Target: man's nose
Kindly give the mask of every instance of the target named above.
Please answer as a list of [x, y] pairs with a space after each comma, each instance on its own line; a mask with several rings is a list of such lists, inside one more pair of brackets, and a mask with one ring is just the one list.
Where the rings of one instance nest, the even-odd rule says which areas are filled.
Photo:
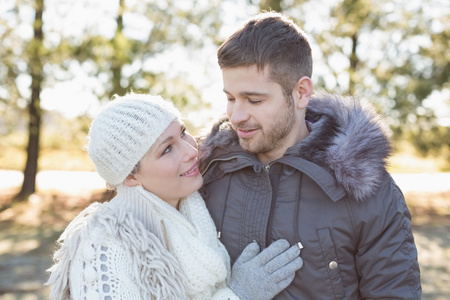
[[228, 116], [232, 124], [239, 124], [239, 123], [247, 121], [249, 119], [250, 115], [246, 106], [245, 103], [236, 100], [228, 109]]

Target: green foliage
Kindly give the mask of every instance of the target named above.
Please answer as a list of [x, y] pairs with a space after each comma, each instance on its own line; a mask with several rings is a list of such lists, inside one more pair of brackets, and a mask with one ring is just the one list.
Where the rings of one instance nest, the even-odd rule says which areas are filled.
[[[117, 26], [114, 36], [110, 39], [102, 35], [86, 34], [79, 45], [73, 48], [73, 57], [83, 64], [88, 63], [91, 67], [91, 76], [101, 80], [103, 88], [95, 92], [98, 98], [104, 100], [110, 99], [115, 94], [122, 95], [129, 91], [136, 91], [160, 93], [174, 101], [179, 109], [183, 111], [185, 107], [192, 109], [201, 102], [200, 92], [184, 75], [170, 76], [153, 67], [157, 56], [176, 47], [182, 47], [196, 51], [209, 39], [214, 42], [222, 21], [218, 16], [220, 9], [219, 1], [210, 1], [207, 5], [200, 1], [192, 1], [189, 6], [181, 5], [175, 1], [147, 1], [135, 1], [127, 6], [123, 0], [119, 2], [119, 12], [116, 20]], [[139, 29], [139, 37], [134, 36], [132, 32], [136, 23], [124, 21], [128, 19], [142, 20], [143, 27]]]
[[427, 156], [442, 157], [446, 162], [444, 166], [443, 166], [447, 171], [450, 170], [450, 127], [436, 125], [426, 129], [423, 127], [418, 127], [406, 133], [405, 135], [408, 141], [415, 146], [419, 153], [423, 156]]
[[282, 12], [281, 1], [279, 0], [260, 0], [259, 5], [260, 11], [273, 11]]
[[[5, 135], [23, 125], [5, 113], [18, 110], [14, 115], [28, 116], [28, 140], [24, 173], [24, 179], [20, 195], [23, 199], [35, 191], [35, 182], [38, 166], [40, 148], [45, 149], [67, 148], [67, 144], [79, 144], [78, 137], [83, 132], [81, 128], [73, 127], [77, 132], [73, 134], [68, 129], [62, 134], [49, 134], [43, 144], [40, 140], [41, 124], [43, 113], [41, 106], [41, 92], [52, 87], [58, 83], [75, 77], [74, 66], [88, 69], [89, 76], [94, 80], [99, 81], [102, 87], [93, 89], [99, 99], [108, 99], [115, 94], [122, 94], [129, 90], [140, 89], [147, 92], [159, 88], [144, 81], [143, 75], [158, 74], [156, 70], [144, 68], [147, 60], [178, 44], [184, 46], [190, 45], [200, 46], [205, 37], [202, 33], [203, 25], [209, 35], [221, 24], [213, 13], [218, 11], [218, 6], [206, 6], [200, 1], [194, 1], [191, 5], [182, 7], [179, 2], [143, 1], [134, 2], [135, 7], [125, 7], [125, 0], [120, 0], [116, 19], [116, 30], [112, 39], [100, 31], [81, 30], [84, 33], [75, 38], [67, 35], [65, 26], [52, 25], [56, 18], [63, 20], [65, 16], [59, 13], [59, 9], [69, 8], [66, 13], [70, 14], [72, 7], [86, 9], [92, 5], [100, 5], [94, 1], [88, 1], [80, 7], [80, 2], [54, 2], [50, 9], [54, 10], [52, 14], [47, 7], [44, 13], [44, 0], [26, 0], [7, 3], [12, 7], [2, 10], [6, 18], [0, 18], [0, 37], [2, 41], [0, 68], [0, 80], [0, 124]], [[167, 80], [158, 80], [159, 85], [164, 84], [159, 90], [165, 92], [184, 107], [191, 106], [191, 101], [197, 103], [200, 98], [193, 85], [179, 79], [174, 83], [171, 77], [163, 77]], [[127, 29], [132, 31], [124, 20], [126, 15], [131, 21], [135, 18], [148, 21], [148, 35], [145, 39], [127, 34]], [[103, 25], [100, 16], [103, 10], [97, 11], [97, 29]], [[185, 87], [188, 92], [182, 93], [172, 87]], [[82, 120], [77, 120], [77, 124], [83, 124]], [[69, 28], [79, 28], [70, 24]], [[143, 27], [139, 31], [143, 31], [147, 28]], [[70, 143], [65, 142], [70, 138]]]
[[88, 133], [90, 124], [92, 120], [91, 118], [85, 115], [78, 116], [75, 118], [69, 119], [56, 112], [47, 113], [45, 119], [45, 125], [43, 129], [43, 138], [41, 144], [41, 149], [66, 150], [82, 150], [87, 142], [86, 137]]
[[[19, 0], [7, 3], [0, 17], [0, 112], [0, 135], [5, 136], [26, 130], [28, 119], [27, 106], [31, 100], [33, 76], [40, 82], [43, 90], [50, 89], [59, 83], [74, 79], [81, 71], [90, 81], [97, 83], [82, 88], [96, 95], [99, 101], [107, 101], [115, 94], [122, 94], [132, 90], [160, 94], [173, 101], [184, 114], [204, 107], [199, 90], [192, 75], [159, 69], [155, 66], [162, 54], [173, 53], [180, 48], [193, 54], [206, 45], [219, 45], [218, 33], [222, 25], [222, 4], [227, 1], [183, 1], [169, 0], [115, 1], [112, 6], [118, 5], [115, 13], [100, 8], [98, 0], [62, 1], [54, 1], [44, 14], [44, 40], [33, 39], [33, 30], [39, 27], [39, 21], [33, 25], [36, 0]], [[304, 27], [319, 50], [322, 65], [328, 70], [317, 75], [316, 88], [346, 94], [354, 94], [364, 99], [368, 99], [386, 116], [396, 140], [410, 140], [425, 155], [440, 155], [448, 157], [448, 127], [439, 126], [434, 111], [426, 103], [432, 94], [448, 90], [450, 70], [450, 15], [443, 13], [445, 7], [439, 7], [439, 0], [424, 0], [420, 5], [404, 0], [344, 0], [338, 1], [278, 0], [248, 1], [249, 5], [258, 5], [260, 10], [275, 9], [293, 17]], [[89, 116], [80, 116], [77, 120], [58, 121], [60, 129], [51, 127], [56, 117], [44, 111], [44, 140], [40, 147], [46, 151], [80, 147], [88, 128]], [[96, 12], [97, 19], [91, 20], [91, 24], [75, 25], [65, 21], [73, 10], [82, 8]], [[116, 27], [108, 34], [99, 29], [105, 20]], [[448, 106], [450, 102], [446, 93], [441, 93], [442, 98], [437, 100]], [[35, 99], [36, 109], [40, 109], [40, 99]], [[71, 29], [81, 27], [77, 34], [72, 34]], [[188, 55], [188, 59], [195, 60], [194, 55]]]
[[[450, 33], [448, 7], [444, 8], [438, 0], [415, 2], [403, 0], [343, 0], [334, 2], [324, 1], [280, 1], [283, 12], [302, 23], [320, 50], [324, 65], [332, 76], [320, 74], [316, 83], [317, 88], [344, 94], [352, 94], [372, 102], [385, 117], [391, 127], [395, 140], [408, 139], [424, 154], [429, 152], [430, 148], [434, 148], [433, 153], [446, 153], [449, 139], [444, 139], [442, 131], [446, 131], [448, 127], [438, 127], [434, 110], [425, 104], [432, 93], [447, 91], [450, 87]], [[450, 106], [450, 98], [440, 98], [442, 107]], [[422, 142], [421, 135], [425, 133], [429, 137]]]

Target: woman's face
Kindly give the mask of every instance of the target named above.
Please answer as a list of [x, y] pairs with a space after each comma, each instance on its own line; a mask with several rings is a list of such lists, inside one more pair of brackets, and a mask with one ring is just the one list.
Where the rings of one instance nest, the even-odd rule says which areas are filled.
[[180, 199], [198, 190], [203, 185], [203, 179], [198, 168], [198, 153], [196, 141], [186, 130], [184, 124], [179, 120], [174, 120], [165, 131], [158, 139], [144, 158], [141, 160], [139, 172], [134, 176], [137, 181], [133, 183], [142, 185], [144, 189], [151, 192], [175, 207], [178, 207], [178, 203]]

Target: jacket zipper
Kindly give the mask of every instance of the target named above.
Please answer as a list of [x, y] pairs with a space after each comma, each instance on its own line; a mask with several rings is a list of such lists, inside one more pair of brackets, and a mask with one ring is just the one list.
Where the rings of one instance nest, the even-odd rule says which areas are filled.
[[278, 192], [278, 185], [274, 190], [274, 186], [271, 181], [270, 176], [270, 169], [273, 162], [266, 165], [264, 167], [268, 176], [269, 186], [270, 184], [272, 192], [271, 199], [271, 203], [270, 207], [269, 216], [266, 227], [266, 243], [265, 247], [268, 247], [270, 244], [271, 233], [273, 220], [273, 214], [272, 216], [273, 211], [276, 201], [275, 199]]
[[[242, 158], [250, 160], [248, 157], [237, 155], [238, 156], [233, 156], [226, 158], [214, 159], [210, 161], [202, 174], [203, 177], [206, 172], [207, 172], [212, 163], [219, 161], [228, 161], [237, 158]], [[222, 232], [224, 217], [226, 209], [224, 208], [223, 210], [220, 227], [218, 228], [217, 229], [217, 238], [220, 240]], [[228, 197], [227, 195], [225, 202], [225, 206], [226, 208], [226, 203], [228, 199]]]
[[[269, 213], [269, 217], [267, 225], [266, 234], [266, 243], [265, 247], [267, 247], [269, 242], [270, 234], [269, 233], [272, 226], [272, 213], [275, 202], [273, 199], [274, 195], [272, 195], [271, 206]], [[202, 174], [202, 176], [207, 172], [212, 163], [219, 161], [228, 161], [237, 158], [245, 158], [243, 159], [251, 160], [251, 159], [245, 156], [239, 155], [235, 155], [237, 156], [233, 156], [226, 158], [217, 158], [210, 161]], [[217, 229], [217, 236], [219, 240], [220, 240], [222, 232], [225, 212], [225, 209], [224, 209], [220, 226]], [[268, 175], [270, 174], [270, 169], [273, 162], [270, 163], [266, 165], [261, 164]], [[268, 178], [270, 185], [272, 185], [270, 182], [270, 177]], [[227, 196], [226, 201], [229, 200]], [[225, 202], [225, 206], [226, 208], [226, 204]]]

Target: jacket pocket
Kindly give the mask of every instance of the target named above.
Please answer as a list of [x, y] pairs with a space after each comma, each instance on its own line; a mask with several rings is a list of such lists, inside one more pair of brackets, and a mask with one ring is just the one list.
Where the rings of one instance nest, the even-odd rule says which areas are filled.
[[337, 258], [336, 251], [331, 235], [329, 228], [317, 229], [317, 234], [320, 245], [323, 258], [324, 267], [326, 268], [333, 293], [336, 300], [345, 298], [345, 293], [339, 267], [339, 263]]

